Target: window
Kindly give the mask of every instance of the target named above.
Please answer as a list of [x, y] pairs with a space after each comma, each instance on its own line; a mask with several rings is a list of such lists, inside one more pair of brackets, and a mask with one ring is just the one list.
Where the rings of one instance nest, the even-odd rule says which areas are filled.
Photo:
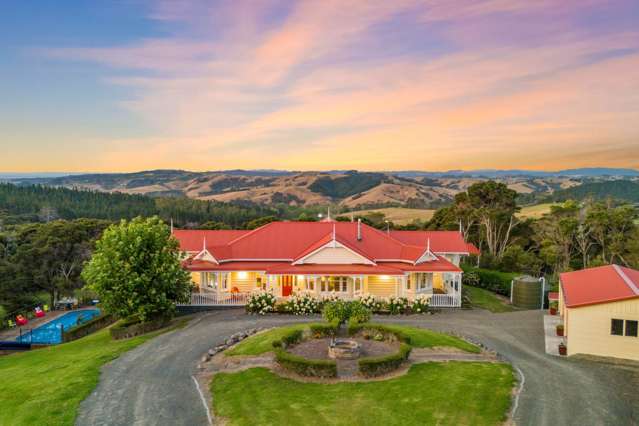
[[636, 320], [626, 320], [625, 335], [628, 336], [634, 337], [638, 337], [638, 321]]
[[407, 277], [406, 285], [406, 289], [409, 290], [411, 289], [411, 275], [410, 273]]
[[362, 279], [358, 277], [354, 279], [354, 291], [356, 292], [360, 292], [361, 290], [361, 283]]
[[620, 319], [612, 319], [611, 322], [611, 335], [617, 335], [622, 336], [623, 334], [623, 330], [624, 320]]
[[348, 277], [334, 276], [327, 277], [321, 277], [321, 292], [342, 292], [346, 293], [348, 290]]
[[419, 291], [427, 290], [431, 288], [431, 285], [428, 274], [424, 273], [417, 273], [416, 275], [415, 273], [416, 281], [416, 289]]
[[305, 287], [307, 291], [314, 291], [315, 287], [315, 278], [307, 278], [305, 282]]

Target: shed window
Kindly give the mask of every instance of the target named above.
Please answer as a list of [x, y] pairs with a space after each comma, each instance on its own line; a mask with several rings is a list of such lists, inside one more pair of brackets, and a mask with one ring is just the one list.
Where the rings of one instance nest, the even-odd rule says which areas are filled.
[[611, 335], [616, 335], [623, 336], [623, 329], [624, 321], [621, 319], [612, 319], [611, 322]]
[[626, 336], [637, 337], [638, 337], [638, 321], [634, 320], [626, 320], [626, 324], [625, 333]]

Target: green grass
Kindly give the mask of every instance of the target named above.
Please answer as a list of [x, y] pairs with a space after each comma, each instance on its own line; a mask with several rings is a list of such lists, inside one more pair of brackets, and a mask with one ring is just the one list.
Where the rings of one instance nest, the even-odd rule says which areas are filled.
[[108, 328], [86, 337], [69, 343], [12, 355], [0, 357], [0, 425], [27, 425], [31, 424], [52, 425], [73, 425], [80, 402], [88, 396], [98, 383], [100, 366], [116, 358], [121, 354], [166, 331], [166, 329], [135, 338], [115, 341], [111, 339]]
[[259, 355], [273, 350], [272, 342], [281, 339], [283, 336], [291, 331], [299, 329], [303, 330], [307, 328], [310, 324], [299, 324], [295, 325], [276, 328], [265, 332], [259, 333], [244, 340], [226, 352], [227, 355], [235, 356], [236, 355]]
[[[458, 338], [444, 334], [435, 332], [425, 329], [384, 324], [384, 326], [394, 331], [400, 331], [411, 337], [411, 346], [419, 348], [426, 348], [439, 346], [452, 347], [460, 349], [468, 352], [477, 353], [481, 350], [478, 347]], [[280, 340], [283, 336], [293, 330], [308, 328], [309, 324], [299, 324], [295, 325], [277, 328], [255, 335], [244, 340], [240, 343], [227, 351], [226, 354], [231, 356], [240, 355], [259, 355], [273, 350], [272, 342], [276, 340]]]
[[393, 331], [402, 332], [410, 337], [410, 346], [417, 348], [448, 347], [457, 348], [464, 351], [474, 353], [480, 353], [480, 348], [479, 347], [456, 337], [441, 333], [436, 332], [426, 329], [394, 325], [384, 324], [385, 327]]
[[481, 288], [465, 285], [464, 289], [467, 293], [474, 307], [485, 309], [493, 313], [510, 312], [515, 310], [512, 306], [506, 303], [492, 292]]
[[501, 424], [510, 405], [514, 379], [511, 367], [506, 364], [492, 363], [449, 362], [445, 363], [428, 363], [413, 365], [406, 375], [389, 380], [360, 383], [344, 383], [330, 384], [302, 383], [280, 377], [263, 368], [255, 368], [236, 373], [222, 373], [214, 376], [211, 387], [215, 415], [228, 419], [231, 425], [405, 425], [494, 425]]

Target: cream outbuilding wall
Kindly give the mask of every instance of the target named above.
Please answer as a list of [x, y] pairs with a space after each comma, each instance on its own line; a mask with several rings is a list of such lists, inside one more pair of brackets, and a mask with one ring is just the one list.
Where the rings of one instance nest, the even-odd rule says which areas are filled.
[[[611, 319], [634, 320], [639, 320], [639, 299], [635, 299], [571, 308], [564, 307], [563, 312], [565, 331], [567, 338], [567, 355], [583, 354], [639, 360], [639, 337], [611, 335]], [[563, 308], [563, 299], [560, 295], [560, 308]]]

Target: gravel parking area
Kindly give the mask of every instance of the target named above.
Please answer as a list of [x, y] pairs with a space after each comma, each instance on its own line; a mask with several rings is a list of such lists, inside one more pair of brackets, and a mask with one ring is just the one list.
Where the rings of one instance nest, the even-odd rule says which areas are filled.
[[[636, 400], [639, 383], [639, 368], [630, 365], [612, 364], [583, 359], [569, 359], [550, 356], [545, 353], [542, 311], [529, 311], [495, 314], [480, 310], [467, 311], [446, 311], [430, 316], [392, 317], [376, 317], [374, 321], [412, 325], [456, 334], [481, 342], [508, 359], [526, 379], [514, 419], [518, 425], [621, 425], [639, 424], [639, 405]], [[229, 335], [249, 328], [274, 326], [318, 319], [274, 315], [265, 317], [247, 316], [240, 310], [227, 310], [198, 315], [187, 327], [162, 335], [124, 355], [103, 368], [100, 383], [92, 394], [81, 404], [77, 425], [207, 425], [209, 421], [202, 399], [193, 379], [198, 361], [209, 348], [223, 342]]]

